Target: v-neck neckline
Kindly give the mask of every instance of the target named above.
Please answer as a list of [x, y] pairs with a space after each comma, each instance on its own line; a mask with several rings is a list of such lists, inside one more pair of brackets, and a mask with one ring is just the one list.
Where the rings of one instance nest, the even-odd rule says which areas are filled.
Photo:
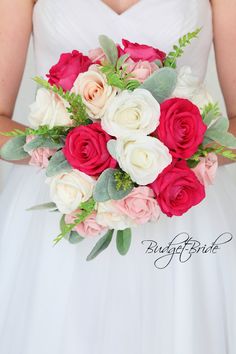
[[115, 16], [118, 17], [122, 17], [129, 13], [133, 11], [138, 7], [139, 7], [143, 0], [139, 0], [135, 3], [132, 5], [131, 5], [125, 10], [121, 13], [120, 14], [117, 12], [110, 6], [102, 0], [94, 0], [99, 3], [107, 10]]

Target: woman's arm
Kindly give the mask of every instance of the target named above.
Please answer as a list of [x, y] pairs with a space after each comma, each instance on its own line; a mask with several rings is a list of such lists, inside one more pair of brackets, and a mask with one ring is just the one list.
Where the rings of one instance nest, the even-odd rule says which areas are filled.
[[[9, 131], [15, 129], [15, 128], [24, 130], [25, 126], [11, 120], [24, 69], [25, 65], [29, 42], [32, 29], [32, 13], [34, 2], [33, 0], [1, 0], [0, 3], [0, 82], [0, 131]], [[9, 138], [0, 135], [0, 148]]]
[[[213, 16], [214, 42], [217, 69], [219, 81], [224, 98], [229, 119], [230, 119], [230, 132], [236, 135], [236, 0], [212, 0]], [[230, 163], [230, 160], [222, 158], [220, 164]]]

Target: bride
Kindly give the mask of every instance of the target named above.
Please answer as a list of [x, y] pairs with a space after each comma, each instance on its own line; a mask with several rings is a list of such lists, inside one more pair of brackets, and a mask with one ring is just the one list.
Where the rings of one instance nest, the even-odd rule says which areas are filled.
[[[44, 181], [44, 174], [27, 165], [27, 161], [16, 164], [11, 171], [7, 184], [0, 199], [0, 354], [234, 354], [236, 350], [236, 224], [235, 220], [236, 202], [236, 164], [222, 159], [215, 184], [209, 188], [205, 201], [178, 219], [163, 217], [158, 224], [142, 226], [135, 231], [130, 251], [124, 258], [118, 254], [114, 243], [102, 254], [91, 262], [86, 262], [86, 257], [96, 241], [90, 239], [74, 247], [64, 240], [52, 248], [52, 240], [58, 232], [58, 213], [27, 212], [27, 207], [49, 201], [48, 188]], [[37, 75], [45, 75], [51, 66], [57, 62], [60, 54], [77, 49], [83, 52], [96, 47], [98, 34], [106, 34], [119, 43], [123, 37], [135, 42], [150, 44], [168, 52], [179, 37], [202, 26], [199, 39], [191, 43], [178, 65], [191, 65], [193, 73], [204, 79], [213, 32], [218, 73], [230, 121], [230, 130], [236, 135], [236, 51], [235, 47], [236, 31], [236, 4], [234, 0], [169, 0], [129, 0], [125, 1], [93, 0], [38, 0], [35, 5], [32, 0], [0, 0], [0, 132], [25, 128], [11, 119], [24, 67], [30, 35], [33, 31]], [[203, 248], [198, 253], [190, 254], [187, 247], [182, 255], [174, 254], [171, 259], [165, 258], [166, 264], [160, 263], [158, 247], [185, 241], [188, 235]], [[8, 139], [0, 136], [0, 146]], [[217, 244], [216, 252], [211, 251]]]

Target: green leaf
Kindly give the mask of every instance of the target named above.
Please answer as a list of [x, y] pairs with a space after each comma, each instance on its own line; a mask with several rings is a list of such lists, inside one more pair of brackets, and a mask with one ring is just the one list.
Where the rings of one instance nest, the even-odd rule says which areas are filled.
[[108, 192], [108, 183], [109, 179], [112, 175], [113, 171], [114, 170], [110, 168], [110, 169], [105, 170], [99, 177], [96, 183], [93, 193], [93, 197], [96, 202], [104, 202], [110, 200], [110, 196]]
[[164, 67], [163, 66], [163, 64], [161, 60], [156, 60], [154, 61], [156, 65], [160, 68]]
[[24, 136], [16, 136], [9, 140], [4, 144], [0, 150], [0, 155], [2, 159], [12, 161], [21, 160], [29, 156], [29, 154], [28, 153], [24, 151], [24, 146], [26, 142], [26, 137]]
[[117, 169], [114, 174], [114, 178], [116, 183], [116, 188], [119, 192], [119, 190], [125, 190], [123, 191], [130, 190], [130, 192], [135, 185], [131, 178], [127, 173], [122, 170], [119, 170]]
[[122, 67], [127, 59], [128, 59], [130, 55], [128, 53], [124, 55], [123, 55], [118, 59], [116, 67], [118, 71], [121, 67], [122, 69]]
[[117, 189], [117, 183], [114, 175], [115, 175], [116, 170], [115, 169], [108, 180], [108, 183], [107, 188], [110, 199], [114, 200], [118, 200], [122, 199], [128, 195], [133, 189], [134, 185], [132, 184], [129, 188], [125, 189]]
[[65, 222], [65, 215], [62, 215], [61, 219], [60, 220], [60, 229], [62, 233], [66, 232], [67, 230], [67, 224]]
[[104, 236], [99, 239], [90, 253], [87, 257], [86, 260], [89, 261], [93, 259], [108, 247], [112, 239], [113, 234], [114, 230], [109, 230]]
[[201, 160], [194, 160], [188, 159], [190, 160], [187, 160], [188, 167], [191, 168], [195, 168], [198, 164], [200, 161]]
[[110, 155], [115, 159], [116, 159], [116, 140], [114, 139], [110, 139], [107, 143], [107, 149]]
[[116, 87], [122, 90], [133, 90], [140, 86], [140, 82], [134, 79], [131, 73], [127, 73], [124, 69], [124, 66], [120, 69], [117, 68], [118, 64], [116, 67], [111, 64], [106, 64], [108, 65], [101, 66], [100, 69], [106, 76], [107, 82], [110, 86]]
[[108, 37], [104, 35], [100, 35], [99, 38], [99, 42], [108, 60], [111, 64], [115, 66], [117, 62], [118, 56], [118, 51], [116, 45], [113, 40]]
[[183, 50], [185, 47], [191, 43], [192, 39], [197, 38], [201, 30], [201, 28], [197, 28], [195, 31], [191, 32], [190, 32], [186, 34], [178, 40], [178, 44], [180, 45], [175, 45], [173, 46], [173, 50], [169, 53], [168, 54], [164, 62], [164, 66], [167, 67], [176, 68], [176, 64], [177, 58], [181, 57], [184, 51]]
[[212, 143], [213, 142], [212, 139], [211, 139], [206, 136], [204, 136], [203, 145], [205, 146]]
[[62, 143], [57, 143], [55, 142], [51, 139], [44, 136], [38, 136], [26, 144], [24, 146], [24, 150], [27, 152], [29, 152], [36, 149], [41, 148], [58, 149], [64, 146], [64, 144]]
[[67, 161], [62, 151], [60, 151], [62, 150], [58, 151], [53, 155], [49, 161], [48, 168], [47, 166], [46, 172], [46, 176], [48, 177], [52, 177], [63, 172], [67, 172], [71, 170], [72, 170], [72, 168]]
[[125, 89], [132, 91], [133, 91], [139, 87], [141, 86], [140, 82], [134, 79], [130, 80], [129, 80], [125, 82]]
[[102, 173], [98, 179], [94, 189], [93, 196], [95, 201], [98, 202], [104, 202], [112, 199], [113, 200], [118, 200], [123, 198], [131, 192], [134, 186], [133, 184], [128, 188], [126, 190], [122, 189], [118, 190], [117, 187], [117, 182], [115, 178], [115, 175], [117, 171], [116, 169], [109, 168]]
[[208, 104], [204, 106], [202, 112], [202, 116], [204, 123], [208, 126], [216, 119], [218, 119], [221, 115], [220, 109], [218, 103], [213, 103], [209, 102]]
[[1, 135], [8, 136], [16, 137], [19, 136], [25, 137], [29, 135], [38, 136], [42, 136], [46, 139], [49, 139], [56, 143], [61, 144], [61, 141], [66, 137], [70, 130], [75, 128], [72, 126], [67, 127], [65, 126], [55, 126], [52, 128], [46, 125], [42, 125], [44, 126], [39, 126], [37, 129], [27, 128], [23, 131], [16, 129], [10, 132], [0, 133]]
[[66, 224], [64, 218], [61, 219], [61, 223], [60, 223], [62, 231], [61, 232], [54, 240], [54, 244], [56, 244], [64, 238], [67, 237], [68, 239], [68, 234], [79, 224], [85, 220], [95, 209], [95, 202], [93, 198], [91, 198], [85, 202], [81, 203], [79, 207], [80, 211], [77, 215], [76, 213], [76, 217], [73, 223], [71, 224]]
[[0, 135], [5, 136], [12, 137], [19, 136], [23, 136], [28, 135], [25, 132], [25, 130], [15, 129], [14, 130], [6, 132], [1, 132], [0, 130]]
[[228, 130], [229, 126], [229, 122], [228, 118], [221, 116], [221, 117], [213, 121], [209, 128], [207, 129], [207, 133], [214, 132], [212, 131], [226, 132]]
[[220, 144], [225, 147], [231, 148], [232, 149], [236, 149], [236, 137], [232, 134], [227, 132], [223, 133], [218, 132], [214, 132], [214, 133], [215, 134], [211, 133], [211, 139], [216, 142]]
[[128, 228], [124, 230], [118, 230], [117, 233], [116, 241], [117, 249], [121, 255], [126, 255], [130, 247], [131, 243], [131, 230], [132, 229]]
[[206, 141], [205, 139], [209, 139], [222, 145], [222, 146], [234, 149], [236, 148], [236, 137], [232, 134], [228, 132], [229, 125], [229, 121], [228, 118], [224, 117], [220, 117], [214, 121], [213, 122], [207, 130], [205, 134], [205, 137], [204, 142], [206, 145]]
[[57, 209], [57, 208], [56, 204], [52, 202], [49, 202], [47, 203], [36, 205], [25, 210], [30, 211], [40, 210], [51, 209], [49, 210]]
[[84, 240], [85, 238], [80, 235], [75, 231], [71, 231], [68, 237], [68, 241], [72, 244], [76, 244]]
[[224, 157], [230, 159], [234, 161], [236, 161], [236, 155], [234, 151], [229, 150], [225, 150], [225, 148], [224, 147], [220, 147], [216, 146], [215, 148], [213, 147], [212, 149], [215, 153]]
[[160, 103], [161, 103], [166, 99], [170, 97], [176, 86], [177, 80], [177, 74], [175, 70], [170, 68], [163, 68], [157, 71], [156, 71], [147, 79], [144, 82], [140, 87], [146, 89], [151, 92], [155, 99]]

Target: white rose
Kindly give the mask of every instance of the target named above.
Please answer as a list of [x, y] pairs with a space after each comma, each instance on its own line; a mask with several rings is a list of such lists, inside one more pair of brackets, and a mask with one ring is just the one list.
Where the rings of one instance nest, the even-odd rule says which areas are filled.
[[132, 219], [131, 219], [116, 208], [112, 201], [108, 201], [106, 202], [102, 202], [97, 204], [97, 212], [96, 221], [101, 225], [110, 229], [123, 230], [130, 227], [136, 226], [136, 225]]
[[88, 71], [83, 73], [79, 74], [77, 79], [75, 81], [72, 90], [74, 92], [81, 95], [83, 101], [87, 108], [88, 113], [91, 118], [98, 119], [102, 117], [110, 100], [116, 95], [117, 89], [107, 84], [107, 80], [105, 74], [101, 73], [96, 65], [91, 65]]
[[87, 201], [92, 195], [93, 189], [95, 182], [92, 178], [84, 173], [77, 170], [73, 170], [66, 173], [62, 173], [53, 177], [47, 179], [47, 181], [50, 185], [50, 195], [52, 200], [57, 206], [60, 212], [64, 214], [69, 214], [78, 209], [79, 205], [83, 202]]
[[148, 135], [156, 129], [159, 124], [160, 112], [160, 106], [150, 92], [144, 89], [137, 89], [132, 92], [127, 90], [122, 92], [114, 98], [108, 107], [101, 121], [102, 126], [105, 131], [111, 135], [117, 137], [122, 137], [138, 132]]
[[69, 114], [66, 108], [68, 105], [66, 101], [56, 94], [44, 88], [41, 88], [37, 90], [36, 99], [34, 103], [30, 105], [30, 113], [28, 118], [33, 128], [37, 128], [43, 125], [48, 125], [51, 129], [55, 126], [64, 126], [71, 125], [72, 121], [69, 116]]
[[169, 152], [168, 148], [160, 141], [154, 137], [146, 136], [139, 134], [138, 134], [122, 139], [117, 139], [115, 146], [115, 154], [121, 168], [130, 175], [131, 179], [135, 182], [140, 185], [146, 185], [153, 182], [162, 171], [166, 167], [171, 163], [172, 157]]
[[188, 99], [198, 106], [199, 109], [203, 108], [206, 105], [210, 102], [213, 102], [212, 98], [209, 93], [208, 93], [204, 84], [200, 81], [198, 77], [194, 76], [190, 67], [186, 66], [185, 66], [180, 69], [180, 70], [178, 75], [177, 84], [175, 89], [172, 95], [174, 97], [184, 98]]

